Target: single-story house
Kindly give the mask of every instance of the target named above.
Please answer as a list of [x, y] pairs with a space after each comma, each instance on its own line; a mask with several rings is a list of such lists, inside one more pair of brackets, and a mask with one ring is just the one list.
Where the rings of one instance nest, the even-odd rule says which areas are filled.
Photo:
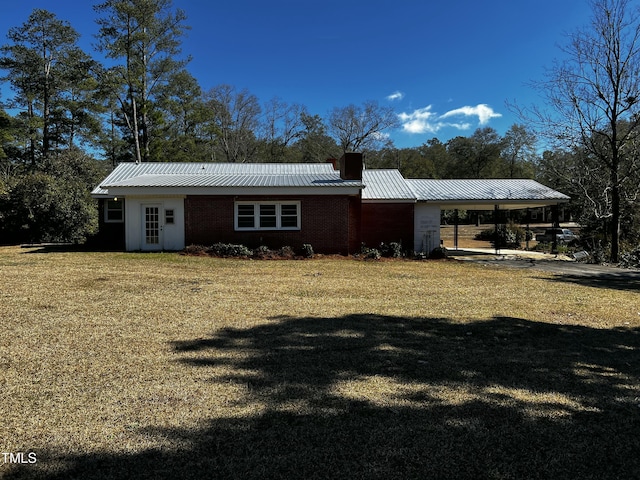
[[99, 202], [100, 223], [97, 240], [104, 246], [131, 251], [180, 250], [191, 244], [210, 245], [217, 242], [243, 244], [250, 247], [265, 245], [273, 248], [311, 244], [315, 252], [350, 254], [359, 251], [362, 244], [376, 246], [383, 242], [401, 242], [405, 248], [428, 252], [440, 244], [440, 209], [479, 209], [539, 207], [567, 202], [570, 198], [532, 180], [457, 180], [405, 179], [397, 169], [372, 170], [364, 169], [361, 153], [347, 153], [338, 161], [316, 164], [140, 163], [120, 163], [91, 193]]

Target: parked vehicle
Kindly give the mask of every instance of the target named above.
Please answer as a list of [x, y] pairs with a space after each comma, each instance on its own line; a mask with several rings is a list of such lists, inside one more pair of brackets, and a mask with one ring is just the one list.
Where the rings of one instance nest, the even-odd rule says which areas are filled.
[[540, 234], [536, 235], [536, 241], [542, 243], [551, 243], [555, 240], [559, 243], [568, 243], [578, 238], [570, 229], [560, 228], [554, 228], [550, 229], [546, 229], [544, 234]]

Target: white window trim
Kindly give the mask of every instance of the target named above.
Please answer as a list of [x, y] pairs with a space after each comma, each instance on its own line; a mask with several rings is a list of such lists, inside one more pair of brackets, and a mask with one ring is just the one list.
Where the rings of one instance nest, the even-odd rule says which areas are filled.
[[105, 200], [104, 205], [104, 223], [124, 223], [125, 210], [124, 205], [124, 200], [122, 199], [116, 202], [118, 202], [121, 206], [122, 218], [114, 220], [109, 218], [109, 210], [108, 206], [110, 201], [117, 201], [114, 199], [109, 198]]
[[[237, 231], [297, 231], [301, 230], [301, 201], [236, 201], [234, 207], [234, 229]], [[276, 205], [276, 227], [260, 227], [259, 223], [260, 219], [259, 210], [261, 205]], [[253, 205], [254, 211], [254, 227], [239, 227], [238, 222], [238, 205]], [[281, 209], [283, 205], [296, 205], [297, 215], [297, 227], [284, 227], [281, 225], [282, 215]]]
[[165, 216], [164, 224], [167, 225], [174, 225], [175, 223], [175, 209], [171, 208], [164, 210], [164, 218]]

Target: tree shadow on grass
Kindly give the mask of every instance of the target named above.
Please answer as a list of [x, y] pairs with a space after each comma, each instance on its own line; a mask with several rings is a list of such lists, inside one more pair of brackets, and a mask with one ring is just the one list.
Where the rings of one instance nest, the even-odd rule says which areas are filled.
[[640, 271], [634, 270], [630, 270], [616, 269], [616, 271], [592, 274], [565, 274], [553, 276], [550, 280], [558, 282], [563, 282], [599, 288], [605, 288], [626, 291], [635, 291], [640, 292]]
[[626, 291], [640, 291], [640, 269], [628, 269], [611, 266], [548, 260], [520, 259], [516, 260], [484, 260], [471, 260], [475, 264], [524, 269], [530, 269], [548, 272], [554, 275], [549, 280], [599, 288], [605, 288]]
[[[241, 415], [218, 412], [198, 429], [146, 428], [146, 434], [173, 439], [179, 447], [130, 455], [115, 454], [67, 456], [46, 452], [65, 463], [56, 474], [43, 474], [42, 478], [213, 478], [450, 479], [569, 479], [640, 478], [640, 329], [599, 330], [585, 327], [556, 325], [502, 317], [467, 324], [439, 318], [406, 318], [364, 314], [332, 318], [274, 318], [270, 323], [252, 328], [220, 330], [208, 338], [173, 343], [177, 361], [211, 373], [209, 381], [223, 389], [225, 385], [243, 386], [243, 396], [234, 400], [249, 413]], [[30, 471], [26, 466], [6, 478], [19, 478]]]

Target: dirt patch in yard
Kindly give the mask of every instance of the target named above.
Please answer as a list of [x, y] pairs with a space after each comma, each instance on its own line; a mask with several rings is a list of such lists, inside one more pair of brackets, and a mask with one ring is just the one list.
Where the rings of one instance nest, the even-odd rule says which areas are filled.
[[[460, 225], [458, 228], [458, 248], [491, 248], [490, 242], [486, 241], [476, 240], [475, 236], [482, 231], [493, 227], [490, 225], [483, 225], [479, 226], [471, 225]], [[450, 249], [454, 247], [455, 239], [455, 229], [453, 225], [446, 225], [440, 227], [440, 235], [445, 247]]]

